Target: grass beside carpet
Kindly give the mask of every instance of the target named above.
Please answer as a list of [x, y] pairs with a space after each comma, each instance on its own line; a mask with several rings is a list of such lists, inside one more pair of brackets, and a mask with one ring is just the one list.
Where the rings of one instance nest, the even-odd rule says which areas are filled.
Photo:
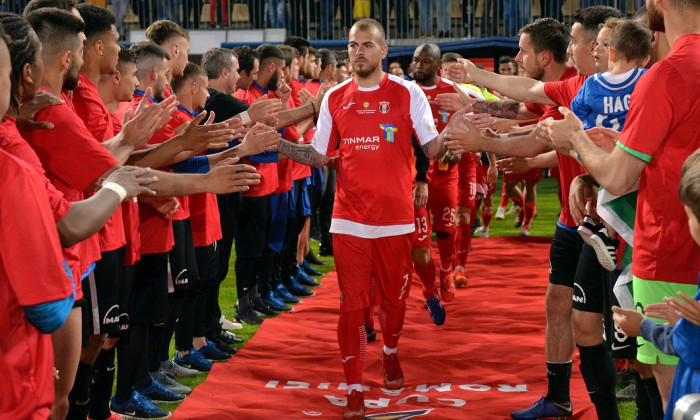
[[[547, 178], [538, 184], [537, 209], [537, 216], [533, 221], [531, 227], [531, 236], [553, 236], [555, 225], [561, 208], [559, 203], [557, 181]], [[220, 302], [222, 310], [227, 319], [233, 319], [235, 310], [234, 305], [237, 300], [235, 282], [235, 276], [233, 268], [235, 260], [235, 255], [233, 255], [229, 265], [229, 272], [220, 289]], [[515, 215], [508, 215], [505, 220], [493, 220], [490, 229], [490, 237], [520, 235], [520, 230], [513, 227]], [[622, 420], [632, 420], [635, 415], [635, 407], [633, 402], [618, 403]], [[235, 331], [236, 335], [247, 341], [254, 335], [258, 327], [244, 324], [243, 329]], [[193, 378], [179, 380], [185, 385], [193, 388], [206, 379], [206, 375], [199, 375]], [[334, 268], [334, 262], [332, 257], [320, 257], [321, 260], [326, 261], [328, 265], [314, 267], [325, 274]], [[501, 183], [499, 179], [496, 192], [493, 197], [494, 205], [494, 212], [500, 201]], [[173, 411], [180, 404], [159, 404], [159, 406], [169, 411]], [[317, 255], [318, 251], [318, 242], [311, 241], [311, 248]], [[174, 341], [171, 345], [170, 354], [175, 354]]]

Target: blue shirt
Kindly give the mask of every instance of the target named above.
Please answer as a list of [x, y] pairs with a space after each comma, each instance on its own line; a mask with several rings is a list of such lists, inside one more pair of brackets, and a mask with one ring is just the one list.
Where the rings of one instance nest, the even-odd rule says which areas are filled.
[[636, 84], [647, 69], [634, 69], [622, 75], [612, 75], [608, 73], [598, 73], [587, 79], [571, 103], [571, 110], [583, 122], [584, 130], [600, 126], [622, 131], [629, 108], [630, 98]]

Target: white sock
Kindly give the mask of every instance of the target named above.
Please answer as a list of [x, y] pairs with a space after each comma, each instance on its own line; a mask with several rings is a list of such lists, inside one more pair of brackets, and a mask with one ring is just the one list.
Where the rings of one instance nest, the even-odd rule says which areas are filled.
[[384, 353], [387, 355], [393, 354], [397, 353], [397, 348], [393, 348], [391, 349], [384, 345], [383, 348]]
[[348, 386], [347, 390], [347, 394], [349, 395], [354, 391], [362, 392], [362, 385], [360, 384], [352, 384]]

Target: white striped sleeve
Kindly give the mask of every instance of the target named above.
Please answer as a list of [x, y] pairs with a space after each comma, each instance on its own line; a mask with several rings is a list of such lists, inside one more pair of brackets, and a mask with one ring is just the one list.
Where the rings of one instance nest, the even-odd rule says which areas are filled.
[[312, 146], [319, 154], [328, 155], [329, 151], [329, 144], [331, 140], [333, 129], [333, 122], [328, 103], [330, 95], [328, 91], [322, 102], [321, 107], [316, 125], [316, 130], [312, 139]]
[[426, 97], [421, 88], [417, 85], [413, 83], [406, 83], [405, 85], [409, 92], [410, 96], [410, 115], [412, 122], [414, 131], [420, 144], [424, 145], [433, 140], [438, 134], [430, 106]]

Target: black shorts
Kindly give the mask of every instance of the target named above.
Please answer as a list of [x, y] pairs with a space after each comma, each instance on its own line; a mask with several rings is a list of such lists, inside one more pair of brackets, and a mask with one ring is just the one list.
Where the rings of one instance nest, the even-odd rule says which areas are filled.
[[77, 308], [81, 308], [81, 348], [85, 348], [89, 346], [89, 334], [90, 336], [88, 325], [88, 307], [87, 302], [84, 297], [80, 299], [75, 301], [74, 300], [73, 309]]
[[606, 272], [598, 261], [595, 251], [591, 246], [584, 243], [579, 259], [574, 282], [574, 286], [572, 300], [572, 307], [577, 310], [582, 311], [602, 314], [604, 311], [604, 298], [606, 286]]
[[174, 246], [168, 254], [168, 293], [181, 292], [186, 292], [188, 287], [198, 276], [198, 272], [190, 223], [189, 219], [184, 220], [173, 221]]
[[604, 294], [604, 337], [606, 342], [610, 346], [613, 358], [626, 359], [636, 359], [637, 353], [637, 342], [636, 337], [628, 337], [617, 327], [613, 320], [612, 305], [620, 306], [618, 301], [613, 291], [614, 285], [621, 272], [620, 268], [612, 272], [605, 271], [604, 276], [605, 289]]
[[152, 325], [161, 324], [166, 321], [168, 294], [168, 253], [143, 254], [140, 261], [136, 262], [134, 275], [133, 292], [135, 297], [133, 314], [131, 318], [131, 324], [145, 324]]
[[95, 268], [87, 277], [82, 280], [83, 291], [87, 304], [87, 320], [89, 333], [94, 335], [111, 333], [119, 331], [120, 321], [120, 305], [119, 292], [120, 286], [123, 281], [123, 265], [125, 254], [125, 246], [118, 249], [102, 253], [100, 260], [96, 262]]
[[573, 288], [576, 271], [581, 250], [583, 244], [583, 240], [576, 230], [571, 231], [563, 228], [557, 224], [550, 248], [550, 267], [549, 282], [553, 284], [566, 286]]

